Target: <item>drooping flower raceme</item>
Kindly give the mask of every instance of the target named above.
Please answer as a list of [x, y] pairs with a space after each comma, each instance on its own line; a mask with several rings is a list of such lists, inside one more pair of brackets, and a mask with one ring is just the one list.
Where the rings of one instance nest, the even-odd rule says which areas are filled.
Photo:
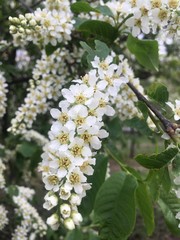
[[25, 49], [17, 49], [15, 59], [17, 66], [18, 69], [23, 70], [27, 70], [31, 59], [28, 53]]
[[18, 196], [13, 196], [13, 202], [16, 204], [17, 208], [15, 209], [17, 216], [21, 217], [22, 219], [20, 225], [17, 226], [13, 234], [12, 235], [12, 240], [17, 240], [22, 239], [26, 240], [31, 239], [35, 239], [38, 237], [43, 237], [46, 233], [47, 227], [39, 215], [37, 211], [29, 202], [30, 199], [31, 201], [34, 194], [35, 194], [34, 190], [28, 188], [22, 187], [17, 187], [18, 189]]
[[39, 8], [32, 13], [27, 13], [24, 15], [19, 15], [19, 17], [9, 17], [11, 24], [10, 28], [10, 32], [13, 36], [15, 45], [24, 45], [31, 40], [34, 44], [41, 45], [46, 45], [50, 43], [54, 46], [62, 42], [64, 43], [71, 40], [71, 32], [73, 28], [74, 20], [72, 19], [73, 15], [70, 9], [70, 4], [68, 0], [44, 0], [45, 7], [42, 9]]
[[8, 212], [4, 206], [2, 205], [0, 205], [0, 231], [2, 231], [6, 225], [7, 225], [9, 221], [7, 216]]
[[42, 56], [40, 60], [37, 60], [35, 68], [33, 70], [33, 75], [30, 81], [31, 86], [28, 90], [29, 92], [26, 97], [23, 103], [16, 112], [15, 117], [11, 122], [12, 126], [8, 129], [15, 134], [24, 134], [29, 127], [30, 129], [38, 114], [45, 113], [48, 109], [49, 105], [48, 101], [54, 99], [52, 100], [57, 100], [60, 95], [60, 90], [64, 82], [63, 76], [67, 76], [67, 69], [64, 60], [66, 54], [66, 50], [61, 52], [59, 49], [49, 56], [46, 55], [45, 51], [42, 51]]
[[[97, 151], [101, 148], [102, 143], [102, 139], [106, 138], [108, 134], [104, 128], [103, 115], [112, 116], [115, 114], [115, 110], [109, 105], [115, 103], [114, 100], [122, 86], [130, 80], [131, 72], [126, 61], [120, 61], [119, 65], [112, 63], [113, 57], [109, 55], [105, 60], [101, 61], [97, 56], [92, 63], [93, 69], [81, 79], [74, 80], [75, 85], [71, 85], [69, 89], [63, 88], [62, 93], [64, 99], [59, 104], [60, 109], [51, 109], [51, 114], [54, 119], [49, 135], [50, 141], [44, 148], [44, 152], [42, 155], [43, 160], [40, 167], [46, 190], [49, 191], [45, 197], [44, 207], [49, 210], [55, 207], [59, 208], [60, 216], [56, 213], [51, 216], [47, 219], [47, 223], [54, 229], [58, 228], [61, 221], [68, 229], [72, 229], [82, 221], [82, 217], [78, 211], [78, 207], [81, 203], [82, 198], [86, 195], [86, 190], [91, 189], [91, 184], [87, 182], [87, 176], [92, 175], [94, 171], [93, 167], [96, 162], [95, 156]], [[131, 76], [131, 81], [134, 79]]]
[[6, 95], [8, 91], [7, 89], [7, 85], [6, 80], [4, 76], [4, 73], [2, 72], [0, 72], [0, 118], [3, 117], [6, 111], [6, 105], [7, 97]]

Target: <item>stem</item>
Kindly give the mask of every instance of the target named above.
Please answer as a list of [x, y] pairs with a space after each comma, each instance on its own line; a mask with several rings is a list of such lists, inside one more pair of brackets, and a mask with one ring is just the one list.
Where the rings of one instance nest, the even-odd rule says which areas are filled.
[[151, 103], [141, 94], [131, 82], [128, 82], [127, 84], [135, 94], [139, 100], [145, 103], [147, 107], [151, 110], [160, 121], [163, 127], [163, 130], [168, 133], [168, 134], [172, 139], [172, 140], [176, 142], [174, 138], [175, 132], [176, 129], [180, 127], [178, 124], [176, 124], [172, 123], [161, 114], [152, 103]]
[[114, 162], [115, 160], [116, 162], [121, 168], [121, 169], [130, 174], [131, 174], [127, 169], [125, 164], [121, 163], [116, 157], [116, 156], [113, 155], [106, 146], [105, 144], [104, 148], [108, 155], [109, 155], [113, 158]]
[[121, 27], [126, 21], [127, 20], [133, 16], [133, 14], [129, 14], [126, 18], [125, 17], [119, 25], [118, 24], [118, 29], [121, 28]]

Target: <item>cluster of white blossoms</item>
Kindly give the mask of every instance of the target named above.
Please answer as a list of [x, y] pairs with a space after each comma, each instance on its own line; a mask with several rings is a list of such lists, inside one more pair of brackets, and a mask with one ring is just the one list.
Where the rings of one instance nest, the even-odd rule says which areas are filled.
[[0, 71], [0, 118], [3, 117], [6, 111], [6, 105], [7, 97], [6, 95], [8, 91], [7, 89], [7, 85], [6, 80], [4, 76], [4, 73]]
[[45, 7], [42, 9], [39, 8], [32, 13], [27, 13], [24, 15], [19, 15], [19, 17], [9, 17], [10, 22], [11, 24], [10, 28], [10, 32], [13, 36], [15, 45], [23, 45], [30, 41], [31, 41], [35, 44], [40, 45], [46, 45], [50, 43], [54, 46], [61, 42], [65, 43], [71, 39], [71, 34], [73, 27], [74, 22], [72, 13], [70, 9], [70, 2], [67, 0], [44, 0]]
[[45, 188], [49, 191], [45, 197], [44, 208], [49, 210], [55, 207], [60, 209], [58, 211], [59, 214], [55, 213], [47, 219], [47, 223], [54, 229], [57, 229], [62, 222], [68, 229], [72, 229], [82, 221], [82, 217], [78, 211], [78, 205], [80, 205], [82, 199], [86, 194], [86, 190], [91, 189], [91, 184], [87, 182], [87, 176], [94, 173], [93, 167], [96, 162], [95, 156], [97, 151], [101, 148], [102, 143], [102, 139], [108, 137], [108, 132], [103, 128], [104, 124], [103, 119], [103, 115], [112, 116], [116, 113], [110, 105], [115, 103], [114, 100], [117, 96], [119, 91], [124, 84], [132, 80], [132, 73], [126, 61], [121, 56], [119, 64], [113, 64], [113, 56], [108, 56], [105, 60], [101, 61], [97, 55], [92, 62], [93, 69], [81, 79], [72, 81], [77, 84], [71, 85], [69, 89], [63, 88], [62, 93], [64, 99], [59, 104], [60, 109], [51, 109], [51, 114], [54, 120], [49, 133], [50, 142], [44, 148], [44, 152], [42, 155], [43, 160], [40, 166], [42, 173], [43, 182], [45, 183]]
[[180, 31], [180, 29], [178, 23], [180, 19], [177, 13], [179, 9], [179, 1], [177, 0], [127, 0], [129, 1], [124, 1], [122, 4], [122, 13], [123, 11], [126, 15], [130, 14], [134, 15], [125, 22], [126, 26], [130, 28], [132, 33], [134, 36], [138, 36], [141, 32], [145, 34], [149, 34], [150, 32], [155, 33], [156, 33], [158, 29], [163, 30], [167, 29], [170, 35], [174, 36], [174, 34], [175, 34], [179, 35]]
[[31, 128], [33, 123], [37, 117], [38, 114], [44, 113], [48, 110], [49, 106], [49, 100], [57, 100], [60, 95], [60, 90], [64, 81], [64, 76], [68, 76], [66, 64], [64, 60], [68, 51], [62, 51], [58, 48], [54, 53], [49, 56], [43, 50], [41, 60], [37, 60], [35, 67], [33, 70], [33, 75], [30, 81], [30, 88], [27, 90], [29, 91], [25, 99], [23, 104], [19, 107], [15, 114], [15, 118], [12, 119], [11, 124], [9, 131], [11, 131], [15, 134], [24, 134], [27, 130], [27, 129]]
[[180, 28], [179, 26], [180, 18], [178, 14], [180, 4], [178, 0], [120, 0], [122, 1], [116, 0], [112, 0], [104, 3], [102, 0], [98, 2], [100, 5], [109, 7], [114, 16], [113, 18], [109, 16], [102, 14], [98, 12], [90, 12], [90, 14], [81, 14], [80, 17], [85, 18], [89, 18], [89, 15], [93, 19], [105, 21], [110, 23], [113, 25], [119, 26], [124, 19], [130, 17], [125, 22], [126, 26], [133, 36], [137, 36], [141, 33], [147, 34], [151, 33], [155, 33], [159, 30], [163, 30], [163, 32], [166, 32], [166, 36], [171, 37], [180, 37]]
[[0, 231], [2, 231], [6, 225], [7, 225], [9, 221], [7, 216], [8, 212], [4, 206], [2, 205], [0, 205]]
[[6, 168], [4, 163], [3, 162], [1, 158], [0, 160], [0, 189], [3, 189], [5, 187], [5, 183], [4, 172]]
[[46, 233], [47, 227], [46, 225], [39, 215], [37, 211], [28, 201], [32, 200], [33, 195], [35, 194], [34, 190], [24, 187], [17, 187], [18, 189], [18, 196], [13, 196], [13, 202], [16, 204], [17, 208], [15, 209], [16, 215], [22, 218], [20, 225], [17, 226], [13, 234], [12, 235], [12, 240], [17, 240], [21, 239], [25, 240], [32, 239], [37, 239], [37, 237], [43, 237]]
[[25, 49], [17, 49], [16, 52], [15, 60], [16, 62], [17, 68], [21, 70], [27, 70], [29, 66], [28, 66], [30, 62], [31, 59], [28, 53]]

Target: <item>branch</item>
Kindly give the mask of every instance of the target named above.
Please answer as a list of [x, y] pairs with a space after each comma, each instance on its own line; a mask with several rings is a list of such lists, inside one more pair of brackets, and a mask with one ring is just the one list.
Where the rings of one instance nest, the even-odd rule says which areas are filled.
[[141, 101], [145, 103], [148, 108], [152, 111], [159, 120], [161, 123], [163, 127], [163, 130], [168, 133], [168, 134], [173, 140], [173, 137], [177, 128], [180, 128], [180, 125], [171, 122], [167, 119], [157, 110], [155, 106], [146, 99], [135, 87], [131, 82], [128, 82], [127, 84], [135, 94], [139, 101]]

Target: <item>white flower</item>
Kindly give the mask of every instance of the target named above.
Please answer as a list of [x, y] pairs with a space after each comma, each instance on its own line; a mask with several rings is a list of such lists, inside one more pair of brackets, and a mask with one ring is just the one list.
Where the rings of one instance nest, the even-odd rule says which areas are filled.
[[45, 195], [44, 200], [45, 198], [45, 203], [43, 205], [44, 208], [48, 210], [52, 209], [54, 207], [58, 204], [58, 199], [56, 195], [51, 192], [49, 192]]
[[0, 205], [0, 231], [2, 231], [6, 225], [7, 225], [9, 221], [7, 216], [8, 212], [3, 205]]
[[52, 175], [48, 175], [43, 177], [43, 181], [45, 184], [46, 191], [47, 190], [54, 190], [52, 191], [57, 192], [59, 189], [59, 184], [60, 184], [58, 176], [54, 174], [50, 174]]
[[61, 199], [63, 200], [67, 200], [71, 197], [71, 193], [69, 189], [68, 189], [63, 186], [61, 186], [59, 194]]
[[65, 189], [67, 186], [67, 190], [68, 188], [70, 189], [74, 188], [74, 190], [77, 194], [81, 194], [83, 191], [83, 182], [84, 184], [87, 180], [87, 179], [80, 170], [81, 169], [77, 167], [72, 170], [72, 171], [68, 173], [67, 178], [67, 182], [65, 184]]
[[81, 204], [81, 197], [78, 195], [73, 193], [70, 198], [70, 201], [71, 205], [77, 206]]
[[67, 173], [67, 172], [72, 170], [74, 166], [73, 162], [74, 160], [74, 159], [71, 153], [68, 151], [65, 152], [59, 151], [58, 155], [54, 156], [52, 160], [52, 161], [49, 162], [49, 167], [56, 170], [57, 175], [61, 180]]
[[174, 118], [176, 121], [180, 120], [180, 100], [175, 100], [175, 105], [174, 105], [170, 102], [165, 103], [171, 108], [174, 113]]
[[85, 159], [91, 156], [92, 156], [92, 152], [89, 146], [84, 144], [84, 140], [80, 138], [76, 137], [70, 144], [69, 147], [70, 151], [74, 158], [74, 164], [78, 166], [79, 165], [80, 165], [85, 161], [82, 159], [86, 158]]
[[47, 217], [47, 221], [46, 221], [49, 226], [54, 230], [57, 230], [59, 227], [59, 218], [57, 214], [55, 214], [51, 215], [48, 219]]
[[70, 205], [66, 204], [62, 204], [60, 207], [60, 213], [62, 214], [63, 218], [69, 218], [71, 214], [71, 209]]

